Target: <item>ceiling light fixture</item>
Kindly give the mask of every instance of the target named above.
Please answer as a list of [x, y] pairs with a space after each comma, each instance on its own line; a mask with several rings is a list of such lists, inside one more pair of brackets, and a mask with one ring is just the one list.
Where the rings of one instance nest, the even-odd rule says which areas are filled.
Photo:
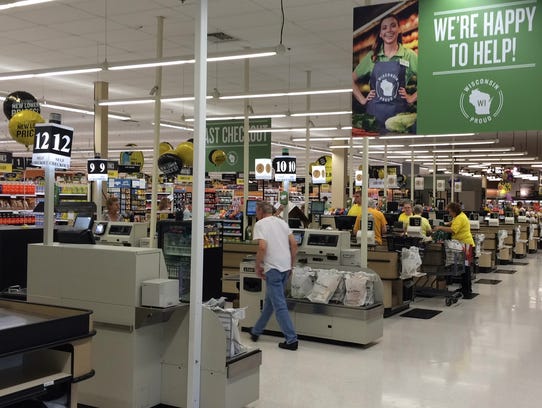
[[[161, 121], [160, 124], [161, 127], [163, 127], [175, 129], [190, 131], [194, 132], [194, 129], [178, 123], [173, 122]], [[152, 123], [153, 125], [155, 124], [153, 123]]]
[[65, 67], [49, 69], [40, 69], [24, 71], [13, 72], [3, 73], [0, 74], [0, 81], [23, 79], [27, 79], [44, 77], [61, 76], [74, 75], [78, 74], [91, 73], [102, 71], [103, 68], [101, 66], [93, 65], [85, 65], [87, 66], [69, 67]]
[[453, 137], [461, 137], [472, 136], [476, 134], [474, 133], [459, 133], [455, 134], [444, 134], [422, 135], [391, 135], [381, 136], [378, 138], [382, 140], [393, 139], [398, 139], [421, 138], [430, 138]]
[[295, 117], [318, 116], [344, 115], [351, 114], [352, 114], [352, 111], [321, 111], [319, 112], [310, 112], [292, 113], [288, 116]]
[[[49, 102], [45, 100], [40, 103], [41, 108], [53, 109], [70, 112], [79, 113], [87, 115], [94, 116], [95, 115], [94, 111], [81, 106], [53, 102]], [[108, 112], [108, 117], [113, 119], [126, 120], [131, 120], [131, 115], [115, 112]]]
[[21, 1], [16, 1], [9, 3], [1, 5], [0, 6], [0, 11], [6, 10], [12, 8], [28, 6], [35, 5], [48, 2], [54, 1], [56, 0], [23, 0]]
[[[264, 130], [269, 133], [279, 133], [300, 132], [304, 132], [308, 129], [305, 127], [299, 127], [297, 128], [273, 128], [259, 129], [261, 128], [255, 129], [251, 129], [250, 128], [249, 133], [260, 133]], [[310, 130], [313, 131], [327, 131], [331, 130], [335, 131], [339, 129], [336, 127], [311, 127]]]
[[[431, 151], [434, 153], [467, 153], [488, 152], [495, 152], [495, 148], [484, 148], [476, 149], [478, 148], [470, 149], [464, 149], [458, 148], [460, 149], [436, 149]], [[515, 147], [498, 147], [500, 153], [501, 152], [515, 151]]]
[[[78, 66], [36, 69], [23, 71], [0, 73], [0, 80], [4, 80], [27, 79], [39, 77], [62, 76], [98, 72], [104, 70], [111, 70], [109, 71], [159, 67], [178, 65], [195, 63], [194, 56], [187, 57], [173, 57], [157, 59], [138, 60], [122, 62], [110, 62], [106, 61], [100, 64]], [[228, 61], [242, 59], [248, 59], [272, 56], [285, 52], [285, 47], [280, 45], [279, 46], [257, 50], [245, 50], [223, 54], [209, 54], [207, 60], [209, 62]], [[40, 2], [39, 0], [28, 0], [19, 2], [21, 6], [23, 5], [38, 4], [31, 1]], [[11, 3], [7, 5], [0, 6], [1, 11], [8, 6], [18, 3]], [[54, 0], [42, 0], [41, 2], [50, 1]]]
[[499, 139], [492, 139], [488, 140], [474, 141], [456, 142], [452, 142], [434, 143], [420, 143], [410, 144], [409, 147], [422, 147], [439, 146], [443, 146], [470, 145], [479, 145], [494, 144], [498, 143]]
[[295, 96], [320, 95], [323, 94], [333, 94], [348, 93], [352, 92], [352, 88], [343, 88], [339, 89], [335, 88], [334, 89], [306, 90], [285, 91], [281, 92], [259, 93], [246, 93], [230, 95], [221, 95], [218, 99], [225, 100], [245, 99], [266, 98], [276, 97]]

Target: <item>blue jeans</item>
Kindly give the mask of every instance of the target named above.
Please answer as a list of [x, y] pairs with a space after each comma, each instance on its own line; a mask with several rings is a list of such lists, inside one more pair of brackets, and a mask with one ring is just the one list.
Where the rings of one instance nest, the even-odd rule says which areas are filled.
[[281, 272], [276, 269], [271, 269], [266, 272], [266, 294], [263, 308], [260, 317], [252, 329], [252, 335], [261, 335], [274, 310], [276, 319], [285, 337], [287, 343], [292, 343], [298, 340], [292, 321], [288, 312], [285, 296], [285, 289], [289, 274], [286, 272]]

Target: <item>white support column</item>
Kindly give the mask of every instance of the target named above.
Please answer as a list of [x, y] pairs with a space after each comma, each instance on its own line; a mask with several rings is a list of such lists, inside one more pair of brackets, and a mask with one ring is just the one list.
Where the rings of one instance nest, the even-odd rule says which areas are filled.
[[437, 156], [433, 155], [433, 181], [432, 185], [433, 195], [433, 200], [431, 204], [432, 208], [434, 209], [436, 205], [436, 192], [437, 176], [437, 172], [436, 157]]
[[189, 346], [188, 361], [187, 408], [199, 408], [200, 400], [201, 351], [202, 341], [202, 305], [204, 218], [205, 166], [206, 120], [207, 62], [207, 26], [208, 4], [207, 0], [200, 0], [196, 17], [195, 44], [194, 90], [195, 95], [194, 116], [194, 163], [193, 186], [193, 205], [191, 262], [190, 304], [189, 319]]
[[[155, 242], [155, 235], [157, 220], [157, 200], [158, 178], [158, 164], [160, 136], [161, 105], [162, 85], [162, 67], [157, 67], [155, 70], [155, 90], [156, 88], [154, 107], [154, 132], [153, 155], [152, 180], [151, 191], [151, 206], [150, 229], [149, 245], [151, 248], [156, 247]], [[161, 59], [163, 52], [163, 32], [164, 16], [157, 16], [157, 42], [156, 53], [157, 59]]]
[[[306, 166], [305, 173], [305, 189], [304, 200], [305, 204], [304, 209], [304, 213], [308, 218], [309, 204], [309, 193], [310, 183], [312, 175], [309, 175], [310, 146], [310, 116], [306, 116], [306, 133], [305, 156], [305, 162]], [[306, 111], [310, 113], [311, 105], [311, 96], [307, 94], [306, 99]], [[307, 76], [306, 81], [307, 89], [310, 89], [311, 85], [311, 71], [307, 71], [306, 74]]]
[[413, 204], [414, 204], [414, 194], [415, 182], [414, 177], [415, 179], [414, 162], [414, 151], [412, 148], [411, 153], [411, 165], [410, 184], [410, 199]]
[[388, 153], [388, 147], [387, 142], [385, 142], [384, 147], [384, 197], [386, 202], [386, 206], [385, 208], [387, 212], [387, 205], [388, 199], [387, 195], [388, 185], [388, 157], [387, 159]]
[[[243, 133], [244, 137], [243, 160], [243, 202], [246, 208], [246, 203], [248, 198], [249, 186], [249, 170], [250, 166], [249, 159], [250, 161], [249, 148], [249, 105], [250, 101], [247, 97], [244, 101], [244, 122]], [[244, 59], [244, 89], [247, 94], [249, 92], [250, 84], [250, 59]], [[243, 221], [244, 229], [242, 233], [245, 240], [249, 239], [246, 234], [249, 219], [246, 214], [246, 210], [243, 210]]]
[[369, 175], [368, 169], [369, 167], [369, 138], [364, 136], [362, 165], [363, 169], [362, 180], [362, 212], [360, 230], [362, 231], [361, 236], [360, 248], [361, 252], [361, 267], [367, 268], [367, 249], [368, 239], [367, 235], [368, 225], [368, 197]]

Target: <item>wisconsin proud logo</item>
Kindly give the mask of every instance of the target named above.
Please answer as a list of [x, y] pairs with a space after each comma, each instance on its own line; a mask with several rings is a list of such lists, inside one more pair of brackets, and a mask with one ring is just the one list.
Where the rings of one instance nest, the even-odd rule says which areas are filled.
[[476, 124], [485, 124], [490, 122], [498, 116], [502, 109], [504, 101], [504, 96], [500, 85], [491, 79], [483, 78], [471, 81], [463, 88], [460, 98], [460, 108], [463, 115], [470, 122]]

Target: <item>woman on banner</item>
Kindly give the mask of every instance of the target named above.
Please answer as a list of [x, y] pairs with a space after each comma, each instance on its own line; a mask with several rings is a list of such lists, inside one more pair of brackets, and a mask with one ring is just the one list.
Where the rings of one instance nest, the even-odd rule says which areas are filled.
[[[415, 52], [403, 46], [401, 30], [398, 18], [392, 14], [383, 18], [378, 25], [378, 36], [370, 51], [363, 57], [352, 73], [353, 81], [353, 95], [360, 104], [366, 107], [366, 112], [374, 116], [381, 134], [389, 131], [406, 132], [414, 123], [407, 120], [403, 124], [399, 118], [397, 125], [387, 129], [385, 124], [386, 120], [400, 113], [409, 111], [409, 106], [417, 101], [417, 90], [413, 93], [407, 93], [406, 86], [413, 76], [417, 75], [418, 67], [418, 58]], [[357, 84], [360, 79], [369, 76], [370, 91], [365, 97]]]

